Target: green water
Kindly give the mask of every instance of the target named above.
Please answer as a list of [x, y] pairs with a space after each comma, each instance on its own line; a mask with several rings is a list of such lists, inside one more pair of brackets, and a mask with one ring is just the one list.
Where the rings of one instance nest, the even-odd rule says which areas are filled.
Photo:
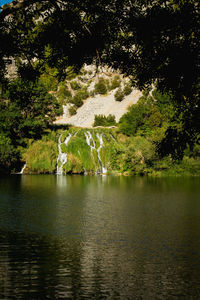
[[0, 178], [0, 299], [200, 299], [200, 178], [178, 178], [162, 179], [101, 176], [63, 176], [39, 175], [35, 176], [18, 175]]

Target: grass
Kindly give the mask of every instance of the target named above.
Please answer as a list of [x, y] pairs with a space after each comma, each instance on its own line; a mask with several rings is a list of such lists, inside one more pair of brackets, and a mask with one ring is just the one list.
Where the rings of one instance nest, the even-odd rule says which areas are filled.
[[47, 141], [48, 140], [41, 140], [34, 142], [27, 150], [23, 156], [24, 161], [26, 161], [27, 165], [26, 169], [29, 170], [26, 172], [37, 173], [37, 174], [44, 173], [52, 173], [56, 171], [57, 157], [57, 143], [51, 140]]
[[[97, 134], [102, 135], [104, 146], [100, 149], [100, 154], [102, 165], [108, 169], [108, 173], [119, 173], [127, 175], [145, 175], [158, 177], [175, 176], [195, 176], [200, 175], [200, 159], [187, 156], [180, 162], [174, 162], [168, 157], [159, 160], [155, 154], [155, 150], [151, 143], [143, 137], [128, 137], [118, 132], [117, 128], [106, 128], [88, 129], [71, 127], [66, 130], [61, 129], [52, 131], [48, 130], [41, 140], [35, 141], [30, 141], [30, 144], [23, 154], [23, 159], [27, 164], [27, 171], [30, 173], [54, 173], [57, 167], [58, 145], [58, 139], [61, 134], [61, 146], [62, 152], [66, 153], [68, 158], [67, 162], [63, 168], [64, 173], [82, 173], [86, 171], [91, 174], [97, 172], [100, 168], [97, 152], [100, 144]], [[95, 150], [91, 150], [90, 146], [87, 143], [85, 135], [86, 130], [90, 132], [95, 143]], [[72, 136], [67, 145], [64, 142], [70, 133]]]

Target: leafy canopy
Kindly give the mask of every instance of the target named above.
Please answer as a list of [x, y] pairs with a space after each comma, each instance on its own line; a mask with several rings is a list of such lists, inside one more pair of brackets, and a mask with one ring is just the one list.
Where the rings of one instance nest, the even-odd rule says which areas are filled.
[[1, 83], [5, 78], [5, 57], [14, 57], [18, 67], [19, 76], [28, 79], [33, 80], [43, 72], [46, 65], [52, 68], [56, 67], [58, 71], [57, 77], [63, 78], [66, 68], [72, 64], [78, 70], [83, 63], [91, 63], [95, 59], [97, 64], [106, 63], [121, 70], [128, 75], [132, 75], [132, 82], [141, 89], [145, 88], [153, 84], [163, 93], [170, 94], [176, 110], [174, 117], [174, 123], [168, 128], [161, 152], [166, 155], [165, 146], [170, 143], [176, 148], [177, 157], [181, 157], [184, 148], [188, 145], [192, 146], [199, 136], [200, 120], [199, 98], [200, 76], [200, 2], [195, 0], [152, 0], [125, 0], [121, 1], [115, 0], [110, 1], [106, 0], [76, 0], [72, 1], [66, 0], [47, 0], [41, 1], [25, 0], [6, 7], [0, 14], [0, 38], [1, 42], [0, 55], [0, 69]]

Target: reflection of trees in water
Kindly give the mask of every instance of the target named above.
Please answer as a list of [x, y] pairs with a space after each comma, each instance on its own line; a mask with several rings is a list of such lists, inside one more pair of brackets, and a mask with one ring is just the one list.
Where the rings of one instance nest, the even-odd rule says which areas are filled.
[[4, 250], [1, 254], [0, 260], [1, 262], [1, 287], [0, 291], [1, 297], [8, 299], [12, 298], [19, 299], [44, 299], [48, 298], [53, 299], [67, 298], [67, 296], [72, 298], [77, 299], [80, 291], [81, 276], [80, 271], [81, 270], [80, 263], [80, 242], [69, 241], [58, 239], [51, 237], [40, 237], [36, 235], [25, 235], [21, 233], [4, 233], [3, 238], [1, 241], [1, 246], [4, 246]]
[[[52, 176], [24, 176], [20, 186], [18, 179], [9, 185], [5, 184], [9, 199], [3, 198], [0, 208], [0, 228], [5, 228], [0, 231], [0, 299], [14, 299], [58, 299], [62, 298], [81, 299], [85, 298], [92, 299], [132, 299], [132, 295], [137, 299], [154, 299], [158, 296], [164, 299], [174, 295], [195, 296], [200, 292], [198, 283], [200, 279], [199, 265], [200, 261], [199, 249], [200, 245], [199, 233], [200, 229], [198, 191], [195, 180], [137, 178], [89, 176], [64, 176], [60, 177]], [[15, 191], [17, 195], [15, 200]]]

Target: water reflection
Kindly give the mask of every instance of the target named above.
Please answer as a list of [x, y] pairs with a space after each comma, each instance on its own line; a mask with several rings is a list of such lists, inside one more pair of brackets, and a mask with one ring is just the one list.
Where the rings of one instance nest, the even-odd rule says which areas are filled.
[[102, 176], [14, 176], [0, 179], [0, 299], [177, 299], [200, 299], [200, 234], [200, 224], [199, 179], [158, 179]]

